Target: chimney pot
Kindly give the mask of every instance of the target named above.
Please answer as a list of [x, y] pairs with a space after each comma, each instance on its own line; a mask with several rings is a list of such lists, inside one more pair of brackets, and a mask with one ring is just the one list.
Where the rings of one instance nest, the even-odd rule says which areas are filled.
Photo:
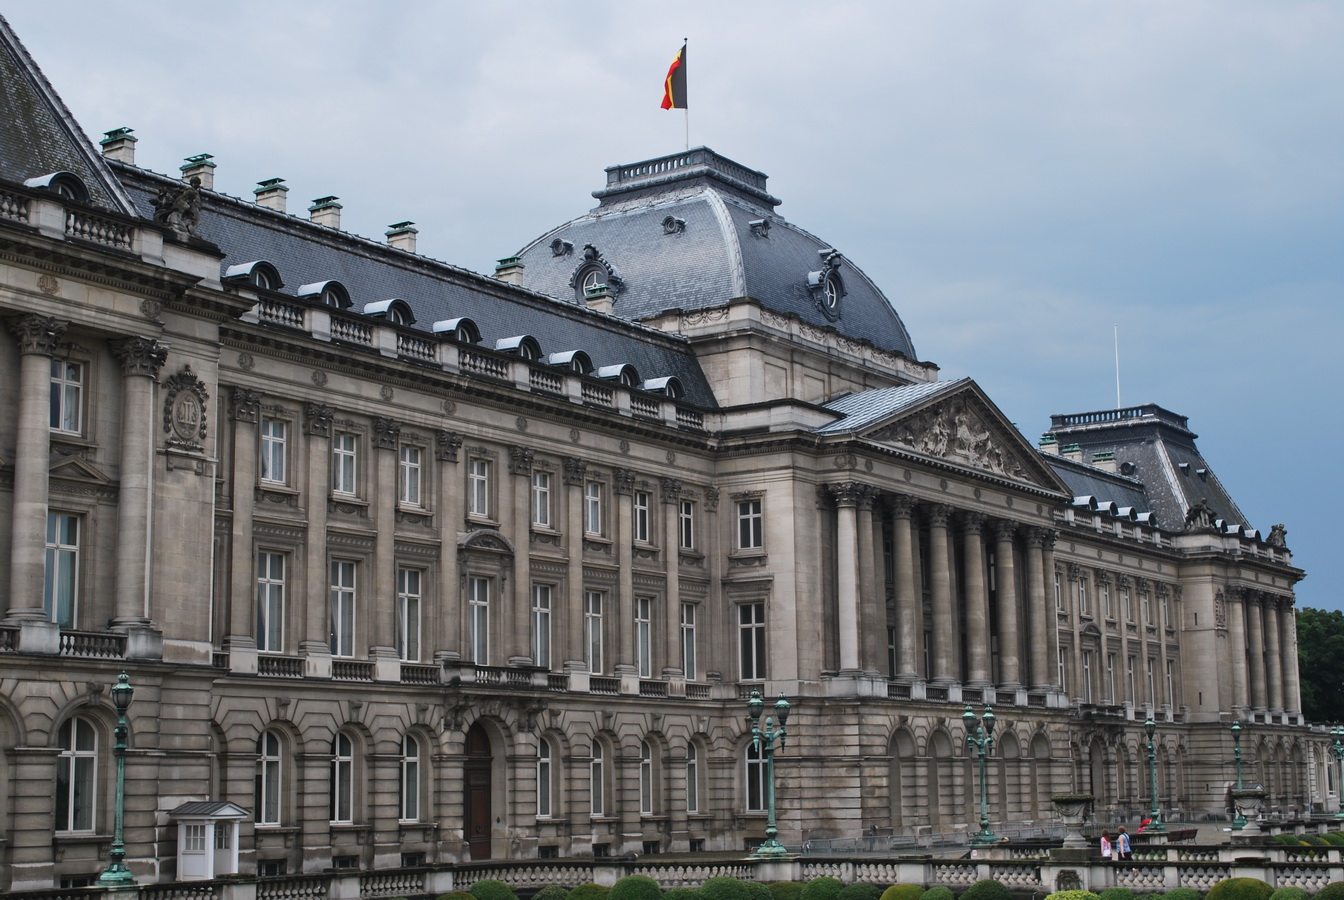
[[313, 205], [309, 207], [310, 219], [314, 223], [339, 230], [342, 205], [338, 202], [338, 198], [333, 195], [314, 199]]
[[416, 252], [418, 230], [413, 227], [414, 223], [410, 221], [404, 221], [391, 225], [385, 234], [389, 246], [412, 253]]
[[613, 299], [609, 286], [605, 284], [598, 284], [585, 289], [585, 300], [589, 308], [600, 312], [611, 313], [613, 308]]
[[280, 212], [286, 212], [286, 194], [290, 188], [284, 185], [284, 178], [272, 178], [258, 182], [258, 187], [254, 189], [255, 198], [258, 205]]
[[521, 286], [524, 266], [516, 255], [498, 260], [495, 272], [496, 278], [504, 282]]
[[134, 145], [138, 139], [132, 135], [132, 128], [122, 127], [105, 132], [105, 137], [100, 143], [104, 157], [129, 164], [134, 164], [135, 158], [135, 149]]
[[180, 168], [183, 180], [189, 182], [195, 177], [200, 179], [200, 187], [204, 189], [213, 190], [213, 181], [215, 165], [212, 155], [207, 153], [202, 153], [186, 157], [184, 163]]

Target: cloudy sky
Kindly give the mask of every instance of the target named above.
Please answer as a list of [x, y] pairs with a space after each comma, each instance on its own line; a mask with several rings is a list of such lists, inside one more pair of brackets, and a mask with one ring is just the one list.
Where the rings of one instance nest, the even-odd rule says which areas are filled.
[[973, 376], [1033, 441], [1056, 413], [1112, 408], [1117, 400], [1112, 328], [1119, 326], [1122, 404], [1155, 402], [1189, 416], [1203, 452], [1258, 529], [1285, 522], [1296, 562], [1310, 573], [1297, 594], [1302, 605], [1344, 609], [1344, 551], [1332, 531], [1344, 496], [1340, 346], [1344, 333], [1344, 3], [1199, 0], [1147, 2], [795, 2], [418, 2], [46, 2], [14, 5], [4, 13], [91, 136], [121, 125], [135, 128], [141, 165], [175, 174], [184, 156], [207, 151], [217, 158], [216, 188], [247, 198], [259, 179], [285, 177], [293, 210], [322, 195], [339, 195], [346, 229], [379, 238], [390, 222], [415, 220], [423, 253], [483, 272], [543, 231], [590, 208], [606, 166], [678, 151], [686, 140], [683, 113], [660, 111], [661, 79], [682, 38], [689, 38], [690, 139], [767, 173], [783, 215], [834, 245], [878, 282], [906, 321], [921, 357], [941, 364], [944, 377]]

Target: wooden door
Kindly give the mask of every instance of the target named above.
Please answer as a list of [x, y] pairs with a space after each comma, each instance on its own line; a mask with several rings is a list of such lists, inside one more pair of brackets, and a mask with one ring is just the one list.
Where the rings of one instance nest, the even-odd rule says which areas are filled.
[[489, 859], [491, 854], [492, 815], [491, 805], [492, 785], [491, 774], [492, 758], [490, 740], [483, 727], [477, 722], [468, 732], [466, 743], [466, 758], [464, 770], [465, 816], [466, 835], [472, 859]]

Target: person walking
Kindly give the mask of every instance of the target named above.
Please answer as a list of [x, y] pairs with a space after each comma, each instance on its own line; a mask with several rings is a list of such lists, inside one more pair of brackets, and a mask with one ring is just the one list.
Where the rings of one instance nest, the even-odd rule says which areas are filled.
[[1100, 837], [1100, 853], [1104, 861], [1111, 862], [1113, 858], [1113, 845], [1108, 831], [1102, 830]]
[[1130, 860], [1132, 855], [1130, 839], [1125, 826], [1120, 826], [1114, 843], [1114, 853], [1116, 861], [1126, 861]]

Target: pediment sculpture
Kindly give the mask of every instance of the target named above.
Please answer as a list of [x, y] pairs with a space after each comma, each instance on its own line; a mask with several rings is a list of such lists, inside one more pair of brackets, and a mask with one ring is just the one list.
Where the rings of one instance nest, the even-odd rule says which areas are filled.
[[898, 445], [920, 454], [945, 459], [1010, 477], [1027, 480], [1029, 476], [1017, 452], [997, 436], [986, 419], [964, 399], [954, 398], [906, 417], [873, 435], [874, 439]]

